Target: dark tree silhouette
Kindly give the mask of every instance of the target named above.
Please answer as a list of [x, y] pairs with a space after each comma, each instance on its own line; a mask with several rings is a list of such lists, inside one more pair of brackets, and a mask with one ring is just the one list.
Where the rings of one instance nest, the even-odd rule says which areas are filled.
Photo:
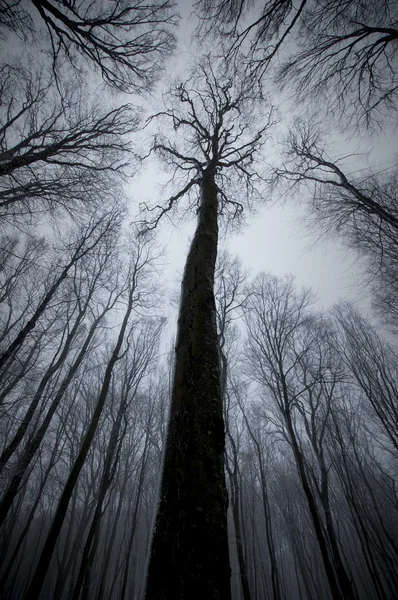
[[310, 226], [316, 228], [325, 234], [334, 233], [343, 234], [343, 240], [366, 261], [367, 272], [366, 277], [374, 294], [373, 307], [378, 314], [394, 331], [396, 326], [398, 283], [398, 221], [397, 198], [397, 178], [394, 165], [378, 171], [374, 169], [365, 169], [352, 174], [344, 168], [344, 158], [333, 158], [327, 148], [326, 142], [327, 136], [318, 126], [299, 123], [294, 131], [290, 133], [286, 142], [284, 164], [274, 170], [275, 181], [288, 185], [287, 193], [291, 196], [293, 191], [299, 199], [309, 195], [309, 202], [307, 216]]
[[35, 308], [32, 315], [21, 328], [15, 337], [1, 353], [0, 358], [0, 369], [15, 356], [15, 354], [35, 327], [42, 316], [61, 284], [67, 277], [71, 269], [77, 262], [95, 249], [105, 237], [114, 234], [115, 228], [120, 227], [121, 215], [120, 210], [115, 210], [108, 213], [97, 214], [89, 220], [88, 224], [82, 225], [76, 240], [69, 245], [70, 256], [66, 257], [64, 265], [60, 266], [60, 269], [47, 289], [44, 297], [40, 299], [39, 303]]
[[237, 88], [232, 79], [217, 76], [208, 62], [200, 68], [196, 77], [184, 84], [178, 85], [171, 93], [171, 107], [156, 116], [171, 122], [176, 134], [176, 143], [167, 138], [156, 138], [153, 149], [179, 174], [183, 174], [187, 181], [180, 191], [172, 196], [165, 208], [157, 206], [158, 214], [146, 227], [155, 227], [162, 215], [169, 212], [180, 198], [195, 188], [199, 197], [194, 197], [191, 205], [198, 206], [198, 222], [186, 262], [182, 285], [176, 345], [176, 357], [169, 422], [157, 516], [154, 528], [146, 591], [146, 599], [173, 598], [230, 598], [230, 575], [227, 540], [227, 502], [224, 469], [224, 432], [214, 289], [214, 274], [217, 252], [219, 215], [231, 209], [234, 216], [241, 213], [244, 206], [228, 193], [227, 182], [239, 181], [240, 200], [245, 201], [244, 189], [252, 195], [257, 177], [253, 164], [263, 142], [263, 137], [268, 125], [250, 134], [249, 122], [253, 116], [246, 111], [251, 99], [243, 89]]
[[[321, 338], [313, 316], [307, 311], [311, 301], [311, 295], [307, 290], [296, 295], [292, 279], [288, 278], [284, 281], [262, 274], [257, 279], [250, 297], [250, 310], [246, 315], [246, 322], [250, 334], [246, 351], [248, 373], [263, 386], [268, 389], [282, 419], [286, 430], [286, 436], [291, 445], [303, 491], [305, 495], [333, 599], [355, 600], [355, 592], [342, 562], [335, 536], [334, 527], [330, 517], [327, 474], [322, 452], [322, 428], [315, 419], [314, 410], [312, 415], [310, 437], [311, 444], [315, 444], [320, 471], [326, 477], [316, 486], [324, 509], [324, 524], [317, 500], [316, 495], [311, 485], [311, 475], [308, 471], [306, 458], [301, 445], [294, 414], [296, 410], [303, 410], [308, 395], [310, 405], [320, 404], [320, 395], [317, 389], [326, 377], [328, 356], [319, 355], [318, 344]], [[318, 393], [317, 401], [312, 397]]]
[[138, 127], [139, 117], [136, 109], [127, 104], [104, 110], [94, 98], [87, 88], [68, 81], [61, 87], [55, 85], [54, 77], [46, 75], [40, 68], [30, 72], [19, 63], [5, 66], [0, 71], [0, 216], [15, 219], [16, 215], [28, 216], [45, 212], [54, 213], [62, 209], [73, 215], [75, 210], [101, 204], [108, 195], [111, 186], [116, 192], [129, 164], [130, 173], [133, 153], [129, 137]]
[[221, 373], [221, 391], [223, 399], [226, 436], [227, 445], [225, 455], [225, 466], [229, 484], [229, 498], [231, 506], [239, 568], [240, 583], [244, 600], [252, 600], [248, 578], [248, 569], [245, 558], [243, 534], [240, 515], [241, 511], [239, 459], [239, 437], [236, 441], [231, 431], [237, 432], [236, 422], [232, 424], [230, 395], [228, 389], [228, 364], [231, 360], [231, 356], [237, 341], [237, 329], [233, 322], [239, 318], [247, 303], [247, 294], [245, 288], [247, 274], [243, 270], [237, 258], [232, 259], [225, 251], [218, 258], [216, 268], [215, 294], [216, 298], [217, 322], [218, 339]]
[[270, 66], [276, 66], [273, 60], [278, 53], [280, 59], [276, 68], [279, 82], [290, 86], [294, 81], [300, 98], [305, 99], [310, 91], [317, 96], [322, 93], [322, 101], [329, 107], [343, 111], [356, 120], [369, 125], [387, 109], [394, 108], [397, 91], [397, 42], [398, 38], [397, 19], [397, 3], [393, 0], [387, 0], [376, 5], [372, 0], [361, 2], [354, 0], [334, 0], [324, 3], [313, 0], [259, 0], [253, 4], [248, 0], [227, 2], [223, 0], [197, 0], [196, 6], [202, 21], [201, 30], [213, 34], [221, 32], [229, 41], [228, 57], [232, 58], [238, 50], [245, 48], [248, 53], [247, 68], [253, 82], [263, 79]]
[[[89, 0], [77, 3], [64, 0], [4, 0], [2, 8], [4, 26], [38, 42], [43, 35], [50, 49], [54, 73], [57, 73], [59, 61], [66, 58], [75, 70], [80, 71], [81, 57], [92, 67], [96, 67], [106, 83], [117, 89], [128, 92], [136, 92], [147, 88], [159, 74], [164, 58], [174, 49], [174, 36], [171, 28], [178, 23], [172, 0], [152, 0], [144, 3], [140, 0], [135, 0], [127, 3], [121, 0], [98, 2], [93, 3]], [[36, 27], [40, 20], [43, 27]]]
[[73, 492], [93, 441], [108, 395], [112, 380], [113, 371], [116, 364], [123, 355], [122, 349], [128, 337], [128, 332], [132, 316], [137, 308], [141, 306], [141, 279], [145, 277], [145, 272], [153, 261], [151, 239], [142, 240], [131, 248], [131, 254], [124, 287], [126, 303], [124, 314], [111, 352], [107, 363], [98, 397], [87, 428], [83, 435], [78, 453], [74, 461], [57, 506], [51, 526], [46, 538], [33, 576], [28, 589], [26, 597], [35, 600], [39, 598], [53, 554], [55, 546], [63, 524]]

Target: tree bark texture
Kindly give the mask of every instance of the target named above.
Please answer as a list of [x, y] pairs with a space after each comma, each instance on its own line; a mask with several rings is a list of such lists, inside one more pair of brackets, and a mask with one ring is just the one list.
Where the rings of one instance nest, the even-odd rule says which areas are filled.
[[182, 286], [177, 338], [175, 370], [158, 510], [154, 529], [147, 577], [146, 600], [191, 600], [197, 598], [209, 600], [230, 600], [230, 574], [227, 533], [227, 495], [224, 468], [224, 450], [225, 444], [214, 292], [214, 272], [217, 252], [218, 234], [217, 209], [218, 205], [214, 166], [210, 165], [203, 173], [201, 206], [199, 210], [197, 227], [186, 262]]

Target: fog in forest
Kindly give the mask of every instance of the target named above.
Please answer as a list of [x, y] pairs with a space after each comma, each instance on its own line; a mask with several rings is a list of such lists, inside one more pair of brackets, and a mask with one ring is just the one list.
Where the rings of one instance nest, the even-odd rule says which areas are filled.
[[398, 224], [397, 177], [398, 0], [192, 0], [0, 0], [0, 599], [11, 600], [398, 600]]

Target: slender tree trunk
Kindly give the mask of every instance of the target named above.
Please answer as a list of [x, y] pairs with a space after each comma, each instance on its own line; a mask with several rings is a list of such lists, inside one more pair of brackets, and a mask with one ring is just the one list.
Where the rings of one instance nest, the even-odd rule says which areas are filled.
[[[241, 509], [240, 504], [240, 496], [239, 475], [238, 452], [235, 441], [230, 431], [228, 418], [228, 414], [225, 414], [225, 424], [226, 434], [230, 442], [233, 457], [232, 460], [232, 467], [230, 466], [228, 457], [226, 454], [225, 466], [228, 474], [231, 491], [231, 501], [238, 561], [239, 569], [239, 576], [244, 600], [251, 600], [250, 590], [247, 573], [247, 569], [244, 555], [242, 531], [240, 516]], [[226, 399], [228, 371], [228, 362], [219, 338], [219, 351], [221, 375], [220, 377], [221, 385], [221, 392], [224, 408]]]
[[89, 502], [85, 502], [83, 515], [81, 521], [82, 526], [78, 528], [78, 532], [72, 540], [72, 536], [74, 528], [74, 523], [76, 511], [77, 497], [78, 487], [76, 487], [72, 499], [71, 508], [69, 514], [69, 525], [68, 525], [64, 543], [64, 549], [61, 558], [57, 560], [57, 576], [53, 596], [53, 600], [61, 600], [63, 595], [63, 591], [66, 585], [72, 566], [73, 560], [77, 560], [77, 558], [81, 544], [81, 539], [85, 531], [84, 523], [86, 523], [85, 514], [89, 512]]
[[27, 443], [19, 459], [10, 482], [0, 503], [0, 525], [3, 523], [13, 502], [19, 491], [21, 482], [44, 437], [55, 413], [68, 387], [85, 357], [90, 343], [98, 325], [103, 316], [104, 312], [95, 321], [92, 325], [84, 343], [78, 355], [61, 384], [39, 428]]
[[242, 534], [242, 528], [240, 520], [240, 491], [239, 480], [238, 451], [234, 440], [230, 432], [227, 419], [226, 417], [226, 427], [227, 435], [230, 441], [233, 458], [233, 470], [229, 464], [228, 457], [226, 460], [226, 468], [229, 478], [231, 490], [231, 495], [232, 513], [235, 531], [236, 544], [239, 570], [240, 581], [244, 600], [251, 600], [250, 590], [247, 573], [247, 569], [244, 554]]
[[85, 600], [89, 595], [91, 580], [92, 569], [98, 545], [102, 519], [105, 511], [103, 505], [106, 494], [112, 483], [119, 456], [120, 447], [123, 441], [126, 430], [126, 425], [118, 441], [122, 419], [126, 409], [126, 397], [124, 397], [121, 402], [116, 419], [113, 425], [104, 463], [104, 467], [99, 488], [97, 492], [97, 500], [93, 518], [85, 543], [78, 575], [73, 594], [72, 600], [79, 600], [80, 596]]
[[6, 568], [5, 568], [0, 580], [0, 597], [2, 597], [2, 593], [6, 582], [10, 574], [19, 552], [25, 538], [35, 516], [36, 510], [42, 498], [42, 494], [47, 482], [50, 473], [53, 468], [56, 461], [56, 447], [52, 453], [51, 459], [48, 466], [40, 483], [40, 486], [34, 502], [30, 510], [24, 527], [19, 537]]
[[74, 463], [58, 504], [52, 525], [45, 541], [33, 578], [26, 595], [26, 600], [38, 600], [40, 596], [41, 591], [51, 560], [57, 540], [63, 524], [74, 489], [90, 448], [93, 439], [103, 410], [108, 393], [114, 366], [118, 360], [130, 316], [133, 306], [133, 297], [134, 289], [131, 288], [127, 308], [119, 333], [118, 338], [105, 372], [103, 382], [96, 407], [93, 414], [87, 431], [85, 435], [78, 455]]
[[28, 538], [25, 536], [18, 561], [15, 568], [13, 570], [13, 577], [12, 575], [11, 583], [7, 586], [6, 591], [1, 590], [0, 598], [6, 600], [14, 600], [12, 599], [18, 596], [14, 593], [18, 583], [20, 583], [19, 573], [21, 568], [22, 563], [24, 559], [27, 543]]
[[320, 485], [315, 479], [315, 484], [323, 511], [327, 536], [329, 543], [334, 567], [343, 597], [347, 600], [356, 600], [356, 595], [354, 585], [351, 581], [343, 562], [340, 551], [337, 536], [335, 531], [332, 513], [330, 505], [329, 482], [328, 470], [325, 461], [323, 449], [321, 444], [312, 433], [312, 429], [306, 427], [308, 436], [310, 441], [319, 466], [320, 476]]
[[182, 287], [176, 349], [176, 358], [170, 415], [164, 460], [158, 511], [155, 523], [147, 579], [146, 600], [190, 600], [194, 598], [226, 600], [230, 599], [230, 574], [227, 532], [227, 496], [224, 469], [224, 430], [214, 292], [214, 275], [218, 238], [217, 210], [218, 206], [214, 167], [211, 163], [203, 173], [201, 203], [196, 231], [187, 259]]
[[53, 375], [62, 367], [68, 355], [72, 342], [85, 315], [86, 311], [91, 295], [87, 299], [84, 306], [84, 310], [81, 310], [75, 321], [71, 330], [68, 334], [62, 348], [56, 348], [55, 357], [59, 354], [57, 360], [53, 359], [43, 376], [34, 395], [33, 399], [14, 436], [2, 453], [0, 457], [0, 473], [18, 447], [26, 432], [46, 388]]
[[125, 600], [128, 580], [128, 576], [130, 565], [134, 539], [138, 522], [138, 516], [146, 468], [147, 464], [148, 454], [149, 439], [147, 434], [142, 456], [142, 460], [134, 505], [132, 520], [127, 546], [125, 561], [123, 572], [121, 591], [119, 596], [120, 600]]
[[250, 436], [256, 448], [259, 465], [260, 479], [261, 484], [262, 500], [266, 534], [267, 546], [270, 558], [271, 566], [271, 574], [272, 588], [274, 600], [280, 600], [282, 596], [280, 588], [280, 578], [278, 565], [275, 548], [274, 537], [270, 512], [267, 487], [264, 470], [262, 452], [259, 444], [253, 433], [242, 407], [241, 408]]
[[[105, 593], [106, 582], [108, 574], [107, 568], [110, 563], [113, 550], [116, 538], [117, 529], [119, 521], [127, 484], [127, 476], [125, 475], [120, 493], [119, 500], [112, 526], [108, 544], [106, 544], [106, 548], [104, 558], [102, 562], [102, 566], [99, 586], [96, 600], [103, 600]], [[115, 564], [115, 568], [117, 568], [117, 561]]]
[[344, 597], [340, 591], [333, 565], [330, 557], [326, 539], [323, 530], [322, 522], [317, 508], [315, 499], [311, 490], [305, 469], [304, 459], [298, 445], [291, 417], [289, 410], [287, 410], [285, 416], [287, 426], [299, 475], [304, 493], [306, 497], [317, 540], [320, 548], [323, 563], [330, 588], [333, 600], [343, 600]]
[[[2, 405], [7, 397], [12, 391], [27, 375], [37, 361], [38, 352], [35, 357], [35, 353], [40, 346], [42, 339], [45, 338], [45, 332], [43, 331], [35, 337], [26, 357], [22, 359], [23, 365], [20, 371], [13, 376], [5, 386], [5, 377], [12, 368], [10, 363], [2, 370], [1, 377], [1, 383], [3, 387], [0, 394], [0, 405]], [[22, 360], [20, 356], [18, 360]], [[33, 362], [31, 363], [32, 358], [33, 358]]]
[[21, 329], [14, 339], [0, 356], [0, 369], [14, 356], [29, 334], [35, 327], [46, 310], [49, 304], [63, 282], [67, 277], [72, 267], [77, 264], [80, 260], [101, 243], [101, 241], [111, 229], [114, 219], [107, 221], [106, 226], [91, 243], [85, 247], [85, 244], [89, 241], [91, 236], [95, 233], [99, 226], [101, 221], [89, 226], [86, 230], [82, 238], [79, 242], [70, 260], [63, 268], [61, 272], [55, 280], [35, 310], [31, 317]]
[[232, 514], [234, 523], [239, 569], [239, 573], [243, 596], [244, 600], [251, 600], [251, 596], [250, 591], [247, 574], [247, 570], [244, 556], [242, 536], [242, 530], [239, 515], [240, 511], [239, 504], [239, 485], [236, 471], [230, 469], [229, 472], [232, 491], [232, 496], [231, 500], [232, 506]]
[[355, 600], [357, 596], [354, 591], [352, 583], [346, 570], [342, 559], [334, 526], [332, 514], [330, 506], [329, 497], [328, 476], [326, 466], [322, 460], [320, 465], [322, 481], [322, 489], [321, 500], [325, 518], [326, 528], [329, 540], [336, 572], [344, 598], [348, 600]]
[[59, 276], [55, 281], [48, 291], [31, 317], [22, 328], [14, 339], [9, 345], [7, 349], [0, 355], [0, 368], [4, 366], [6, 363], [19, 348], [21, 346], [28, 335], [34, 328], [63, 281], [65, 280], [72, 266], [76, 263], [80, 257], [77, 253], [73, 258], [64, 268]]

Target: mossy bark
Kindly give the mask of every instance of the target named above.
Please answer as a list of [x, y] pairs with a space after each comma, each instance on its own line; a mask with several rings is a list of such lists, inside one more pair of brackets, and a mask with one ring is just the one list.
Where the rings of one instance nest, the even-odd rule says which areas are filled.
[[187, 259], [182, 285], [171, 407], [158, 509], [153, 535], [146, 590], [146, 600], [192, 600], [197, 598], [209, 600], [230, 600], [230, 573], [227, 534], [227, 496], [224, 469], [224, 429], [214, 291], [214, 272], [218, 245], [217, 192], [214, 167], [210, 167], [203, 172], [201, 205], [199, 210], [197, 227]]

